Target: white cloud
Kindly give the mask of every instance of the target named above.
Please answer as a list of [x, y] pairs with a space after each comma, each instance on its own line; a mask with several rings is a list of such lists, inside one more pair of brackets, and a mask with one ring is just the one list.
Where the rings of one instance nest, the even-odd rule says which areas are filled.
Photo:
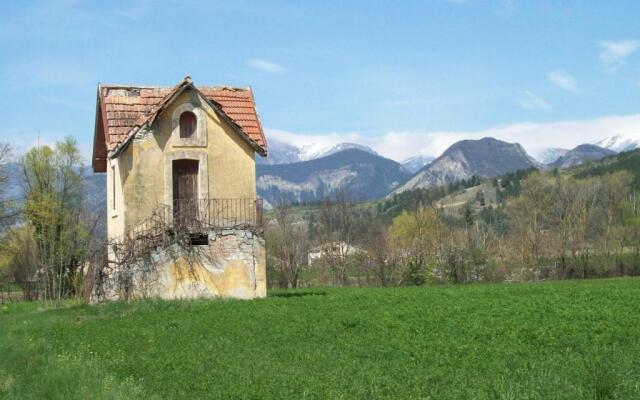
[[478, 139], [489, 136], [512, 143], [520, 143], [531, 155], [536, 155], [546, 148], [552, 147], [563, 148], [572, 148], [580, 144], [593, 143], [617, 134], [626, 137], [636, 137], [640, 140], [640, 113], [623, 116], [612, 116], [588, 120], [574, 120], [544, 123], [525, 122], [473, 131], [392, 131], [376, 136], [360, 134], [355, 132], [319, 134], [298, 134], [282, 130], [266, 129], [267, 140], [276, 139], [299, 146], [308, 145], [324, 148], [345, 142], [351, 142], [369, 146], [383, 156], [400, 161], [416, 155], [438, 156], [451, 145], [459, 140], [470, 139]]
[[607, 69], [614, 72], [622, 66], [627, 58], [640, 48], [640, 41], [636, 40], [625, 40], [623, 41], [600, 41], [598, 44], [601, 50], [599, 57], [600, 60]]
[[520, 106], [528, 110], [550, 110], [552, 107], [547, 101], [530, 91], [526, 90], [522, 94], [520, 98], [517, 101]]
[[565, 71], [559, 70], [550, 71], [547, 75], [547, 78], [554, 84], [560, 88], [564, 90], [570, 91], [574, 91], [576, 88], [576, 84], [575, 80], [572, 75]]
[[261, 59], [252, 59], [247, 61], [247, 65], [254, 68], [268, 72], [273, 73], [281, 73], [286, 69], [281, 65], [267, 60]]

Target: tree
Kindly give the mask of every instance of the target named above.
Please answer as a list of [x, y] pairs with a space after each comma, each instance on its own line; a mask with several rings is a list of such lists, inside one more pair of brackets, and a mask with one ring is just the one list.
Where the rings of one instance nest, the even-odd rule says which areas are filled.
[[486, 205], [486, 201], [484, 193], [484, 191], [480, 190], [477, 192], [476, 199], [481, 207], [483, 207]]
[[363, 215], [363, 211], [359, 209], [356, 201], [350, 198], [343, 192], [337, 192], [335, 200], [327, 199], [321, 205], [318, 217], [318, 221], [321, 227], [319, 234], [320, 246], [328, 249], [323, 256], [329, 267], [333, 275], [336, 284], [343, 285], [347, 283], [348, 258], [344, 250], [351, 249], [356, 245], [358, 237], [361, 236], [368, 226], [369, 220]]
[[306, 224], [302, 221], [295, 221], [287, 205], [284, 204], [276, 210], [276, 224], [269, 226], [265, 233], [269, 256], [277, 273], [280, 287], [289, 288], [294, 288], [298, 287], [300, 278], [300, 273], [306, 265], [309, 247], [308, 234]]
[[622, 233], [623, 237], [622, 242], [622, 247], [631, 247], [637, 260], [640, 256], [640, 196], [634, 191], [622, 202], [621, 206]]
[[389, 237], [394, 253], [405, 267], [404, 272], [403, 282], [420, 285], [425, 283], [433, 277], [434, 270], [438, 264], [441, 247], [448, 233], [448, 229], [441, 219], [438, 212], [435, 208], [422, 208], [412, 214], [405, 212], [393, 220]]
[[549, 221], [549, 213], [554, 203], [554, 182], [542, 174], [535, 172], [522, 181], [519, 196], [513, 199], [508, 205], [507, 210], [513, 241], [513, 246], [519, 250], [520, 256], [523, 261], [534, 260], [537, 264], [545, 252], [544, 241], [551, 225]]
[[72, 283], [76, 281], [88, 237], [81, 217], [83, 204], [82, 181], [82, 164], [80, 154], [74, 139], [68, 137], [57, 143], [54, 149], [47, 146], [34, 147], [23, 156], [22, 163], [25, 187], [24, 217], [33, 231], [33, 239], [35, 243], [36, 277], [42, 284], [42, 290], [46, 299], [59, 299], [74, 293], [76, 289]]
[[366, 251], [359, 254], [361, 261], [364, 265], [367, 278], [369, 277], [369, 273], [374, 276], [379, 285], [386, 286], [393, 282], [396, 265], [396, 261], [391, 250], [389, 240], [389, 228], [384, 224], [376, 220], [372, 220], [369, 227], [363, 235], [359, 246]]
[[33, 230], [29, 224], [22, 224], [24, 225], [15, 226], [8, 228], [0, 243], [0, 281], [4, 280], [11, 281], [21, 284], [26, 299], [31, 300], [37, 297], [37, 289], [33, 284], [33, 278], [37, 272], [37, 264], [35, 243], [33, 239]]
[[[622, 206], [624, 202], [629, 196], [631, 186], [633, 182], [633, 175], [626, 171], [623, 171], [608, 175], [602, 180], [603, 184], [601, 193], [605, 216], [604, 235], [604, 251], [607, 256], [610, 254], [611, 242], [617, 239], [621, 241], [621, 233], [619, 228], [622, 217]], [[621, 252], [622, 246], [616, 246]]]

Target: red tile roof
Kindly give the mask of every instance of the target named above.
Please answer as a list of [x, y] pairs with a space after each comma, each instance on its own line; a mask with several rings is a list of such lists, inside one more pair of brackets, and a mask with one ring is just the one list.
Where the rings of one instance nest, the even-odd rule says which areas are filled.
[[[113, 85], [103, 84], [99, 86], [98, 95], [98, 106], [96, 124], [96, 136], [94, 146], [94, 171], [102, 170], [102, 167], [96, 168], [96, 161], [105, 160], [107, 151], [116, 149], [141, 126], [146, 123], [153, 122], [166, 105], [172, 101], [174, 96], [187, 86], [192, 86], [191, 79], [187, 77], [174, 88], [137, 86], [131, 85]], [[192, 87], [197, 90], [227, 117], [255, 147], [260, 154], [266, 155], [266, 141], [258, 116], [251, 88], [211, 87]], [[104, 131], [102, 136], [98, 130]]]

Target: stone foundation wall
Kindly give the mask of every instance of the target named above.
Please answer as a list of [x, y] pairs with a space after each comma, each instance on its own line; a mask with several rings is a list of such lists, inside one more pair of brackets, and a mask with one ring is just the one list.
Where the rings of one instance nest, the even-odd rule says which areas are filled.
[[249, 299], [266, 297], [266, 260], [264, 239], [257, 233], [249, 229], [227, 229], [207, 232], [209, 244], [185, 246], [174, 244], [162, 249], [152, 251], [147, 259], [130, 266], [105, 270], [101, 277], [97, 278], [91, 297], [91, 302], [148, 298], [156, 298], [169, 299], [215, 297]]

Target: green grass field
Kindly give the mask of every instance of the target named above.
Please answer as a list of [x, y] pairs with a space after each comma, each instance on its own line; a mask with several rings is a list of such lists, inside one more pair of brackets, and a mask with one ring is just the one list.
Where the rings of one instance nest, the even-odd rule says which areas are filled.
[[640, 279], [613, 279], [594, 281], [570, 281], [546, 283], [367, 289], [334, 289], [271, 292], [268, 299], [253, 301], [192, 301], [119, 303], [99, 306], [75, 305], [53, 310], [36, 303], [0, 305], [0, 398], [16, 399], [175, 398], [280, 398], [521, 399], [640, 399]]

